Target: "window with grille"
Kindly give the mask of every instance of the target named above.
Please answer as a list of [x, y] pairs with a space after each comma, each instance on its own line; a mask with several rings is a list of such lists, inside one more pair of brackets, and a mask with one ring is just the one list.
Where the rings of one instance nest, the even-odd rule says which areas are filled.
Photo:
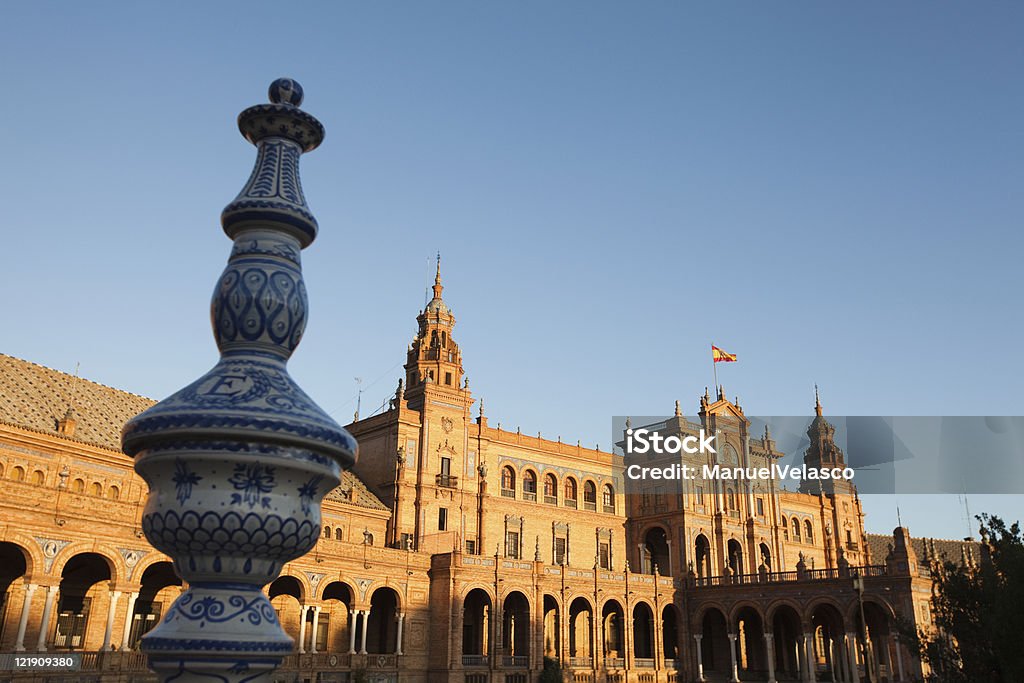
[[609, 543], [603, 542], [599, 544], [599, 565], [602, 569], [611, 570], [611, 547]]
[[520, 559], [520, 534], [517, 532], [508, 531], [506, 535], [506, 557], [513, 559]]
[[560, 538], [555, 538], [554, 547], [554, 554], [553, 563], [556, 565], [561, 565], [565, 563], [567, 543], [567, 539], [559, 537]]

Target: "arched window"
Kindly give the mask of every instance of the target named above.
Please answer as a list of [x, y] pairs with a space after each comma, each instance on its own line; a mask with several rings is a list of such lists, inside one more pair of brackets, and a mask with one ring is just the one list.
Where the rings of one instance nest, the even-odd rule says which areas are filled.
[[603, 486], [603, 511], [606, 513], [615, 513], [615, 506], [614, 489], [609, 483]]
[[4, 473], [4, 467], [3, 463], [0, 463], [0, 477], [2, 477]]
[[80, 478], [76, 478], [73, 482], [71, 488], [73, 493], [83, 493], [85, 489], [85, 484], [84, 480]]
[[576, 481], [570, 477], [565, 480], [564, 489], [565, 506], [575, 508], [577, 505], [577, 486]]
[[813, 536], [812, 525], [810, 521], [806, 520], [804, 524], [805, 536], [805, 541], [808, 543], [813, 543]]
[[90, 486], [90, 491], [91, 495], [98, 496], [102, 496], [102, 486], [99, 482], [95, 482]]
[[41, 485], [45, 482], [45, 473], [41, 470], [36, 470], [33, 474], [32, 484]]
[[506, 497], [515, 498], [515, 489], [516, 477], [515, 472], [511, 466], [506, 466], [502, 468], [501, 482], [502, 496]]
[[544, 479], [544, 489], [545, 503], [553, 504], [557, 504], [557, 480], [554, 474], [548, 473]]
[[324, 538], [329, 539], [331, 538], [331, 529], [330, 527], [325, 525], [323, 528], [323, 534]]
[[335, 540], [343, 540], [343, 532], [342, 528], [339, 527], [334, 530], [334, 536]]
[[597, 496], [596, 491], [596, 485], [591, 481], [586, 481], [584, 485], [583, 497], [585, 509], [596, 510], [596, 500]]
[[15, 466], [12, 471], [12, 476], [11, 478], [15, 481], [24, 481], [25, 477], [25, 469], [20, 466]]
[[791, 526], [792, 532], [794, 539], [799, 541], [801, 537], [800, 529], [800, 525], [798, 519], [794, 517], [791, 521]]
[[736, 496], [734, 488], [728, 487], [726, 493], [726, 505], [728, 510], [733, 510], [737, 509], [736, 504]]
[[535, 473], [531, 470], [525, 470], [523, 477], [523, 489], [524, 499], [536, 501], [537, 485], [537, 478]]
[[115, 501], [119, 500], [120, 492], [119, 488], [115, 485], [116, 486], [111, 486], [108, 490], [107, 495], [108, 499]]

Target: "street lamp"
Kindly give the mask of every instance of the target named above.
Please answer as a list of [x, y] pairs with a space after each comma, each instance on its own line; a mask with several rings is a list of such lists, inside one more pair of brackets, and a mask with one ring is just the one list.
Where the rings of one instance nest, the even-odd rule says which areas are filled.
[[854, 578], [853, 585], [858, 597], [861, 622], [862, 651], [865, 664], [865, 670], [868, 683], [876, 683], [873, 667], [873, 658], [869, 650], [868, 643], [868, 633], [865, 615], [864, 602], [863, 595], [865, 586], [864, 585], [863, 576], [858, 573]]

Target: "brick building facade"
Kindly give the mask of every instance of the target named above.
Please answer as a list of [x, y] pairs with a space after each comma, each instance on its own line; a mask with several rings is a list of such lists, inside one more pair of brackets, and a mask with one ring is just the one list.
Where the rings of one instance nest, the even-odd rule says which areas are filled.
[[[887, 540], [866, 536], [857, 491], [847, 483], [816, 492], [788, 492], [764, 487], [666, 488], [625, 495], [622, 455], [490, 427], [483, 404], [471, 395], [438, 271], [433, 297], [420, 314], [400, 385], [387, 410], [347, 426], [360, 442], [359, 462], [324, 502], [322, 539], [314, 551], [287, 566], [267, 590], [285, 628], [296, 640], [296, 650], [276, 676], [283, 681], [535, 682], [547, 658], [556, 659], [572, 683], [672, 683], [698, 680], [861, 681], [869, 666], [876, 681], [916, 680], [922, 666], [895, 636], [897, 618], [927, 625], [931, 583], [905, 528]], [[121, 425], [153, 401], [5, 355], [0, 360], [0, 654], [0, 680], [34, 680], [12, 670], [10, 652], [83, 652], [83, 670], [65, 680], [150, 680], [136, 645], [182, 589], [169, 560], [149, 546], [138, 527], [146, 488], [118, 447]], [[706, 392], [694, 421], [677, 412], [659, 428], [686, 435], [702, 428], [721, 434], [723, 462], [760, 463], [780, 456], [769, 434], [751, 435], [742, 408], [718, 391], [714, 401]], [[809, 463], [843, 462], [819, 403], [805, 460]], [[967, 562], [975, 551], [961, 548]]]

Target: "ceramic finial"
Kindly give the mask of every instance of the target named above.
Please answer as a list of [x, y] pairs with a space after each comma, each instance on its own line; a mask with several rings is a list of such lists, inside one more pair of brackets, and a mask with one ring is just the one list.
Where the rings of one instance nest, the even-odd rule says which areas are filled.
[[279, 78], [271, 83], [268, 92], [270, 102], [274, 104], [283, 104], [298, 107], [301, 105], [304, 95], [301, 85], [295, 80], [288, 78]]

